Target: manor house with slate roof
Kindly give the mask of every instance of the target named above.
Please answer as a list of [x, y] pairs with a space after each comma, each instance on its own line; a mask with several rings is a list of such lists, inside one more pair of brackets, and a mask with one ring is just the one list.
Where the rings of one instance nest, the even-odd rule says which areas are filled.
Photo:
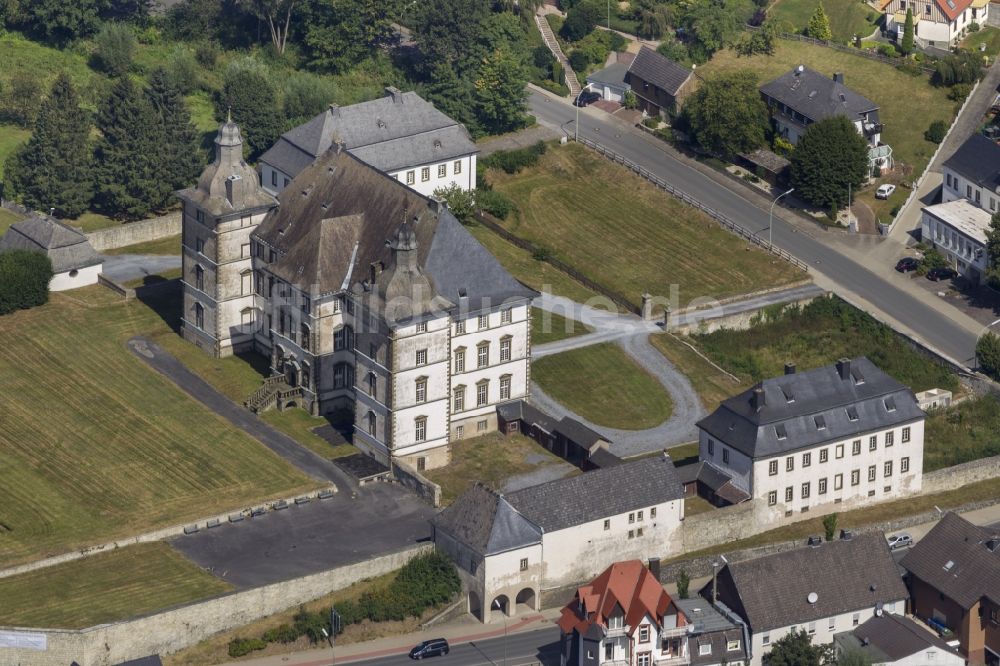
[[383, 463], [402, 458], [420, 469], [447, 464], [448, 442], [496, 428], [496, 405], [528, 396], [529, 308], [535, 292], [519, 283], [470, 235], [441, 202], [424, 197], [336, 144], [303, 168], [277, 198], [262, 189], [252, 169], [243, 160], [239, 127], [228, 121], [220, 127], [214, 163], [205, 169], [197, 186], [177, 193], [183, 204], [183, 336], [217, 357], [250, 350], [269, 356], [272, 376], [247, 402], [253, 410], [298, 405], [317, 415], [352, 409], [355, 415], [354, 444]]
[[383, 98], [343, 107], [335, 105], [303, 124], [285, 133], [260, 159], [262, 185], [269, 194], [277, 195], [304, 169], [337, 142], [343, 143], [347, 150], [359, 159], [426, 196], [430, 195], [437, 189], [455, 184], [465, 190], [473, 190], [476, 185], [476, 148], [464, 127], [441, 112], [413, 92], [402, 92], [389, 86]]
[[468, 611], [489, 623], [494, 608], [510, 616], [525, 609], [538, 610], [540, 593], [589, 579], [617, 561], [680, 551], [679, 530], [684, 513], [683, 489], [671, 459], [665, 455], [632, 461], [508, 493], [497, 492], [477, 483], [431, 520], [435, 545], [454, 560], [468, 590]]
[[732, 485], [768, 507], [774, 518], [832, 504], [862, 505], [901, 497], [921, 490], [924, 422], [925, 416], [911, 391], [865, 358], [842, 359], [833, 365], [798, 373], [790, 363], [783, 376], [766, 379], [749, 390], [722, 402], [716, 410], [699, 422], [699, 459], [731, 479]]

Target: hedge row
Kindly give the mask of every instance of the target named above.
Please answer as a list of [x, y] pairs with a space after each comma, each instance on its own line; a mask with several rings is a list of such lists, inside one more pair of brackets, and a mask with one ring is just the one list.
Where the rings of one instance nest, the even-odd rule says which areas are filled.
[[539, 158], [546, 152], [546, 144], [540, 141], [535, 144], [525, 148], [495, 152], [480, 161], [485, 167], [500, 169], [509, 174], [519, 173], [523, 169], [538, 164]]
[[0, 254], [0, 316], [21, 309], [27, 309], [47, 303], [48, 298], [48, 287], [53, 274], [51, 262], [47, 256], [39, 252], [23, 250], [11, 250]]

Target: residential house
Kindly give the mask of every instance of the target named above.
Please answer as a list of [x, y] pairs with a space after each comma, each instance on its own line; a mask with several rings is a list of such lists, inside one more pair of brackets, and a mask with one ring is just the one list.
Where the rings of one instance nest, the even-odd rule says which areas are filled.
[[957, 43], [969, 30], [970, 25], [976, 23], [981, 26], [985, 26], [989, 17], [990, 4], [989, 0], [882, 0], [881, 9], [885, 16], [885, 34], [900, 43], [904, 34], [907, 9], [911, 11], [913, 18], [915, 39], [919, 45], [947, 49]]
[[699, 422], [699, 459], [731, 479], [733, 486], [769, 507], [773, 519], [844, 503], [855, 506], [901, 497], [919, 491], [921, 484], [925, 416], [911, 391], [865, 358], [842, 359], [835, 364], [797, 373], [794, 364], [786, 365], [784, 376], [767, 379], [741, 394], [722, 402], [716, 410]]
[[445, 465], [450, 441], [496, 428], [496, 405], [528, 396], [530, 302], [536, 293], [515, 280], [465, 229], [440, 201], [423, 196], [336, 144], [302, 170], [276, 198], [264, 191], [242, 158], [242, 140], [237, 125], [227, 121], [219, 130], [215, 162], [206, 169], [197, 186], [177, 193], [183, 203], [183, 336], [218, 357], [249, 349], [269, 357], [273, 375], [247, 402], [254, 410], [298, 405], [317, 415], [350, 410], [355, 416], [354, 444], [386, 465], [402, 458], [419, 469]]
[[645, 557], [651, 552], [667, 554], [676, 551], [684, 508], [683, 491], [670, 458], [664, 455], [632, 461], [508, 493], [499, 493], [478, 483], [431, 520], [435, 545], [454, 560], [469, 592], [468, 611], [488, 622], [491, 618], [490, 609], [502, 609], [506, 615], [515, 615], [519, 606], [537, 610], [537, 600], [543, 591], [580, 583], [619, 560]]
[[773, 643], [794, 631], [805, 631], [816, 645], [832, 644], [837, 633], [857, 627], [879, 613], [904, 613], [908, 594], [883, 534], [876, 532], [855, 536], [845, 532], [840, 539], [829, 542], [814, 541], [819, 545], [807, 546], [741, 562], [729, 562], [718, 571], [714, 590], [711, 580], [701, 591], [701, 595], [731, 610], [746, 624], [750, 639], [749, 665], [761, 666]]
[[990, 228], [991, 214], [966, 199], [958, 199], [922, 208], [921, 225], [921, 237], [922, 241], [933, 246], [944, 256], [948, 264], [971, 283], [977, 285], [986, 281], [989, 265], [989, 257], [987, 251], [987, 232]]
[[875, 103], [845, 85], [844, 74], [838, 71], [830, 78], [802, 65], [760, 86], [761, 95], [770, 111], [777, 133], [795, 145], [811, 124], [834, 116], [845, 116], [854, 124], [857, 130], [865, 139], [869, 147], [869, 176], [877, 166], [881, 169], [892, 169], [893, 163], [891, 147], [881, 142], [882, 125], [879, 118], [879, 106]]
[[426, 196], [438, 189], [454, 184], [469, 192], [475, 188], [477, 150], [464, 127], [441, 112], [414, 92], [403, 92], [387, 86], [385, 97], [344, 107], [335, 105], [303, 124], [285, 133], [260, 159], [261, 183], [269, 194], [278, 194], [304, 169], [336, 143], [341, 143], [357, 158]]
[[623, 104], [626, 92], [630, 89], [627, 81], [628, 65], [623, 62], [616, 61], [599, 70], [594, 72], [586, 77], [586, 89], [600, 94], [602, 99]]
[[975, 133], [960, 146], [943, 164], [942, 202], [946, 203], [960, 199], [964, 199], [992, 214], [1000, 210], [1000, 145], [979, 133]]
[[643, 45], [628, 69], [625, 80], [638, 99], [639, 109], [649, 116], [659, 115], [664, 118], [679, 112], [686, 98], [695, 90], [696, 84], [693, 71], [678, 64]]
[[965, 659], [929, 629], [902, 615], [882, 613], [872, 618], [850, 631], [845, 631], [834, 636], [834, 644], [838, 655], [853, 653], [863, 655], [865, 661], [873, 666], [965, 666]]
[[722, 606], [715, 607], [699, 596], [694, 598], [684, 599], [676, 599], [675, 603], [687, 620], [688, 633], [687, 637], [689, 662], [690, 666], [720, 666], [724, 664], [739, 666], [746, 664], [749, 658], [749, 632], [744, 622]]
[[907, 571], [912, 613], [941, 630], [948, 630], [959, 642], [959, 649], [971, 664], [1000, 665], [1000, 530], [974, 525], [955, 513], [946, 513], [936, 525], [905, 554], [900, 563]]
[[62, 223], [48, 215], [32, 212], [28, 217], [11, 225], [0, 239], [0, 252], [12, 250], [27, 250], [45, 254], [52, 262], [53, 274], [48, 286], [51, 291], [63, 291], [97, 283], [102, 269], [104, 260], [93, 248], [85, 235], [79, 231]]
[[652, 666], [660, 664], [690, 664], [687, 635], [688, 623], [684, 614], [665, 591], [657, 577], [638, 560], [614, 562], [590, 584], [578, 588], [573, 599], [562, 609], [558, 623], [561, 634], [560, 666], [594, 666], [607, 665]]

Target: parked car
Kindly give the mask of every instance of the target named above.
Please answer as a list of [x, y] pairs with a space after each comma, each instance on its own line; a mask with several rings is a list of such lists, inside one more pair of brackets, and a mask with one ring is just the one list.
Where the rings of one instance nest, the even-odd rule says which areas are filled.
[[424, 641], [416, 646], [408, 653], [411, 659], [419, 660], [425, 657], [448, 655], [450, 648], [446, 639], [440, 638]]
[[902, 273], [910, 272], [916, 270], [919, 265], [919, 260], [914, 257], [904, 257], [899, 260], [895, 266], [895, 270]]
[[896, 186], [892, 184], [883, 184], [878, 187], [875, 194], [875, 199], [887, 199], [895, 192]]
[[953, 269], [944, 267], [946, 268], [935, 268], [930, 270], [927, 274], [927, 278], [932, 281], [938, 281], [949, 280], [958, 276], [957, 272]]
[[888, 544], [891, 550], [909, 547], [913, 545], [912, 537], [909, 534], [903, 533], [901, 534], [894, 535], [887, 537]]
[[574, 104], [579, 107], [584, 107], [602, 98], [599, 93], [591, 91], [582, 91], [575, 100]]

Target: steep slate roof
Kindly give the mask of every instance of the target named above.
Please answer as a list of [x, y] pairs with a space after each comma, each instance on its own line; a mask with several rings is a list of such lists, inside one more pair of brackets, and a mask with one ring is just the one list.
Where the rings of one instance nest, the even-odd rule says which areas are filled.
[[665, 455], [651, 457], [589, 472], [573, 477], [553, 481], [519, 490], [505, 496], [513, 507], [547, 532], [552, 532], [634, 510], [683, 498], [683, 489], [670, 458]]
[[[864, 356], [850, 360], [843, 360], [837, 364], [767, 379], [755, 387], [722, 402], [718, 408], [697, 424], [706, 433], [754, 459], [765, 458], [800, 449], [813, 447], [828, 441], [840, 441], [866, 433], [920, 420], [926, 417], [909, 389], [882, 371]], [[758, 409], [753, 402], [756, 389], [762, 389], [765, 403]], [[844, 380], [839, 372], [842, 366], [847, 376]]]
[[[369, 278], [371, 265], [392, 266], [392, 252], [386, 241], [394, 238], [405, 220], [411, 226], [417, 245], [418, 263], [440, 297], [473, 311], [511, 299], [531, 298], [537, 293], [518, 282], [467, 232], [444, 205], [424, 197], [345, 151], [334, 146], [298, 175], [278, 196], [279, 208], [271, 211], [252, 235], [277, 251], [280, 257], [268, 266], [278, 277], [313, 293], [336, 293], [345, 285], [357, 289]], [[465, 293], [467, 300], [462, 302], [460, 291]]]
[[[876, 603], [887, 603], [906, 599], [908, 595], [882, 532], [874, 532], [855, 536], [849, 540], [826, 541], [817, 547], [805, 547], [755, 559], [727, 564], [719, 573], [719, 599], [745, 619], [755, 633], [813, 621], [835, 615], [874, 607]], [[814, 604], [808, 601], [809, 593], [816, 593], [819, 597]], [[701, 592], [706, 594], [711, 586], [710, 582]]]
[[497, 405], [497, 411], [500, 417], [507, 421], [519, 420], [522, 424], [522, 432], [527, 432], [532, 426], [536, 426], [548, 433], [552, 434], [555, 430], [558, 423], [555, 419], [524, 400], [516, 400], [509, 402]]
[[845, 632], [835, 635], [834, 640], [843, 647], [861, 651], [870, 654], [873, 663], [884, 662], [894, 662], [934, 647], [950, 653], [955, 652], [945, 641], [907, 617], [887, 613], [880, 616], [873, 617], [850, 632]]
[[771, 81], [760, 86], [761, 93], [793, 109], [813, 121], [817, 121], [839, 115], [846, 115], [854, 122], [860, 115], [872, 112], [880, 108], [875, 103], [844, 85], [809, 68], [800, 66]]
[[596, 71], [586, 77], [587, 83], [598, 83], [621, 87], [627, 87], [626, 77], [629, 67], [625, 64], [621, 62], [615, 62], [601, 69]]
[[84, 234], [46, 215], [34, 213], [27, 218], [13, 224], [0, 239], [0, 251], [20, 249], [40, 252], [47, 255], [52, 263], [54, 273], [61, 273], [101, 264], [103, 260], [92, 247]]
[[[657, 625], [662, 626], [663, 617], [672, 604], [671, 598], [660, 583], [638, 559], [614, 563], [598, 576], [591, 584], [578, 588], [573, 600], [562, 609], [558, 624], [563, 633], [577, 632], [584, 636], [595, 628], [600, 629], [600, 635], [604, 635], [608, 624], [608, 619], [620, 607], [624, 615], [624, 624], [629, 627], [629, 635], [635, 632], [641, 620], [648, 615]], [[683, 625], [683, 614], [678, 614], [678, 623]]]
[[629, 67], [628, 72], [672, 95], [676, 96], [686, 81], [694, 75], [692, 71], [678, 64], [647, 47], [643, 46]]
[[456, 158], [478, 152], [464, 127], [448, 117], [413, 92], [402, 93], [392, 88], [387, 88], [387, 94], [382, 98], [343, 107], [334, 106], [281, 136], [274, 146], [262, 155], [261, 160], [294, 178], [316, 158], [324, 153], [337, 141], [342, 142], [348, 150], [373, 167], [386, 171]]
[[977, 132], [964, 142], [949, 159], [945, 161], [944, 166], [977, 185], [995, 191], [1000, 187], [1000, 145]]
[[540, 543], [542, 532], [540, 528], [520, 514], [498, 493], [478, 482], [453, 503], [430, 520], [435, 528], [449, 535], [481, 555], [491, 555], [533, 544]]
[[609, 442], [608, 438], [588, 427], [579, 421], [568, 416], [561, 419], [556, 427], [556, 433], [562, 435], [567, 439], [589, 450], [601, 442]]
[[721, 498], [732, 504], [736, 504], [748, 500], [750, 495], [733, 485], [731, 477], [706, 461], [699, 462], [678, 467], [678, 476], [684, 484], [695, 482], [699, 482], [703, 484]]
[[[899, 563], [913, 575], [939, 591], [967, 610], [984, 596], [994, 603], [1000, 603], [1000, 541], [990, 542], [999, 536], [996, 531], [974, 525], [955, 513], [948, 512], [929, 533], [914, 545]], [[991, 542], [995, 550], [989, 549]]]

